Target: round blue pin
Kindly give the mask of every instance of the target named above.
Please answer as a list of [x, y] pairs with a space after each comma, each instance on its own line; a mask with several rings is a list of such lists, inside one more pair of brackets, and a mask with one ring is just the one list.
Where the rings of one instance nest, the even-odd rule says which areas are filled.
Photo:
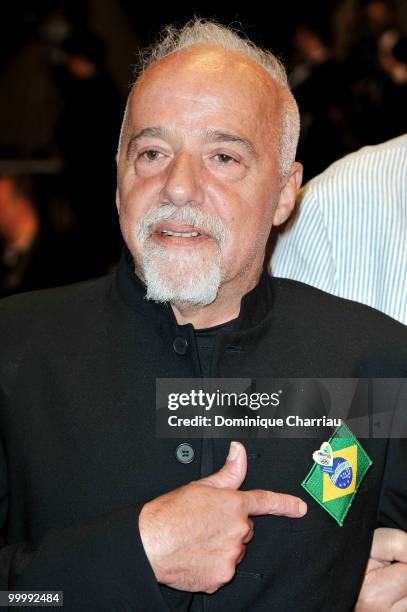
[[349, 487], [352, 481], [353, 477], [353, 472], [351, 463], [347, 460], [341, 457], [337, 457], [333, 459], [333, 464], [332, 468], [333, 472], [330, 476], [332, 483], [337, 487], [341, 489], [345, 489]]

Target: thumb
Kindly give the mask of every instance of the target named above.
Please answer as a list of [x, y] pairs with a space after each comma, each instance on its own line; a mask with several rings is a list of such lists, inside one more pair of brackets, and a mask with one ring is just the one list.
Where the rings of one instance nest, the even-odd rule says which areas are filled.
[[219, 471], [199, 481], [214, 487], [219, 488], [239, 489], [245, 479], [247, 471], [247, 457], [245, 447], [240, 443], [232, 440], [230, 447], [228, 456], [224, 465]]
[[407, 533], [399, 529], [387, 528], [379, 528], [375, 530], [370, 556], [374, 559], [382, 561], [391, 562], [397, 561], [407, 563]]

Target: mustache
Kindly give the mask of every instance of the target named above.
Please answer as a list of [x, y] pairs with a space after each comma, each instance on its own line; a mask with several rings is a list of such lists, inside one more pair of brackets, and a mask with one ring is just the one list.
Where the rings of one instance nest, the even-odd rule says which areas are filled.
[[230, 233], [228, 228], [224, 224], [217, 216], [204, 212], [197, 208], [191, 205], [179, 206], [172, 204], [166, 204], [154, 209], [153, 209], [141, 220], [138, 233], [140, 241], [143, 241], [150, 237], [155, 226], [163, 221], [168, 220], [176, 221], [199, 228], [212, 237], [220, 244], [224, 242]]

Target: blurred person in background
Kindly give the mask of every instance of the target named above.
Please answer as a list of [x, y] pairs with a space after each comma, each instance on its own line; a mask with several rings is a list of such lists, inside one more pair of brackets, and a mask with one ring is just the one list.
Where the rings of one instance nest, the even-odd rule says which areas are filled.
[[378, 57], [382, 70], [386, 73], [385, 82], [385, 88], [382, 114], [384, 127], [389, 137], [396, 136], [407, 131], [407, 37], [396, 30], [388, 30], [380, 37], [378, 47]]
[[301, 24], [295, 29], [294, 42], [296, 58], [294, 67], [288, 79], [299, 106], [301, 117], [301, 135], [298, 152], [298, 159], [304, 162], [304, 179], [308, 180], [320, 172], [330, 163], [339, 157], [343, 152], [343, 137], [348, 101], [346, 97], [345, 81], [341, 65], [335, 60], [328, 42], [328, 37], [307, 24]]
[[395, 0], [346, 0], [338, 2], [333, 14], [334, 46], [336, 55], [345, 66], [351, 102], [349, 118], [349, 127], [346, 138], [346, 153], [366, 145], [378, 144], [406, 132], [405, 113], [402, 112], [403, 104], [403, 85], [394, 80], [395, 74], [400, 75], [400, 70], [394, 68], [395, 62], [404, 63], [405, 59], [395, 57], [400, 53], [404, 57], [402, 49], [397, 49], [396, 41], [400, 39], [407, 27], [401, 4]]
[[35, 198], [35, 192], [32, 180], [26, 176], [0, 175], [0, 298], [15, 293], [55, 286], [71, 280], [67, 267], [66, 253], [62, 247], [64, 243], [56, 239], [46, 224], [39, 211]]
[[66, 60], [64, 65], [55, 70], [55, 82], [60, 92], [63, 106], [56, 130], [56, 139], [64, 161], [64, 177], [65, 193], [75, 215], [74, 229], [78, 258], [81, 262], [82, 278], [104, 274], [119, 257], [121, 246], [120, 232], [113, 207], [116, 171], [114, 160], [117, 146], [117, 137], [122, 117], [122, 103], [113, 81], [105, 69], [105, 48], [102, 39], [93, 32], [82, 31], [72, 35], [65, 43]]

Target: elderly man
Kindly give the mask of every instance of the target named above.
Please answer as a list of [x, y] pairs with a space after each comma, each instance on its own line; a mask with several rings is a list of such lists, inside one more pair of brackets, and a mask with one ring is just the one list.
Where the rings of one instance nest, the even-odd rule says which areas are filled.
[[1, 406], [0, 519], [4, 542], [0, 555], [4, 589], [64, 589], [64, 607], [69, 610], [349, 610], [355, 604], [364, 574], [375, 526], [406, 528], [407, 491], [401, 468], [407, 454], [403, 440], [363, 440], [364, 446], [373, 463], [342, 527], [300, 487], [311, 465], [315, 440], [247, 439], [244, 444], [223, 439], [158, 439], [155, 435], [155, 382], [157, 377], [314, 377], [405, 376], [407, 336], [405, 328], [362, 306], [345, 302], [295, 282], [271, 280], [263, 266], [269, 231], [289, 217], [301, 179], [301, 166], [293, 161], [298, 133], [298, 111], [286, 84], [284, 71], [276, 59], [218, 25], [196, 21], [178, 32], [170, 30], [135, 83], [127, 105], [119, 148], [117, 205], [126, 248], [116, 273], [106, 278], [63, 289], [10, 298], [1, 304]]

